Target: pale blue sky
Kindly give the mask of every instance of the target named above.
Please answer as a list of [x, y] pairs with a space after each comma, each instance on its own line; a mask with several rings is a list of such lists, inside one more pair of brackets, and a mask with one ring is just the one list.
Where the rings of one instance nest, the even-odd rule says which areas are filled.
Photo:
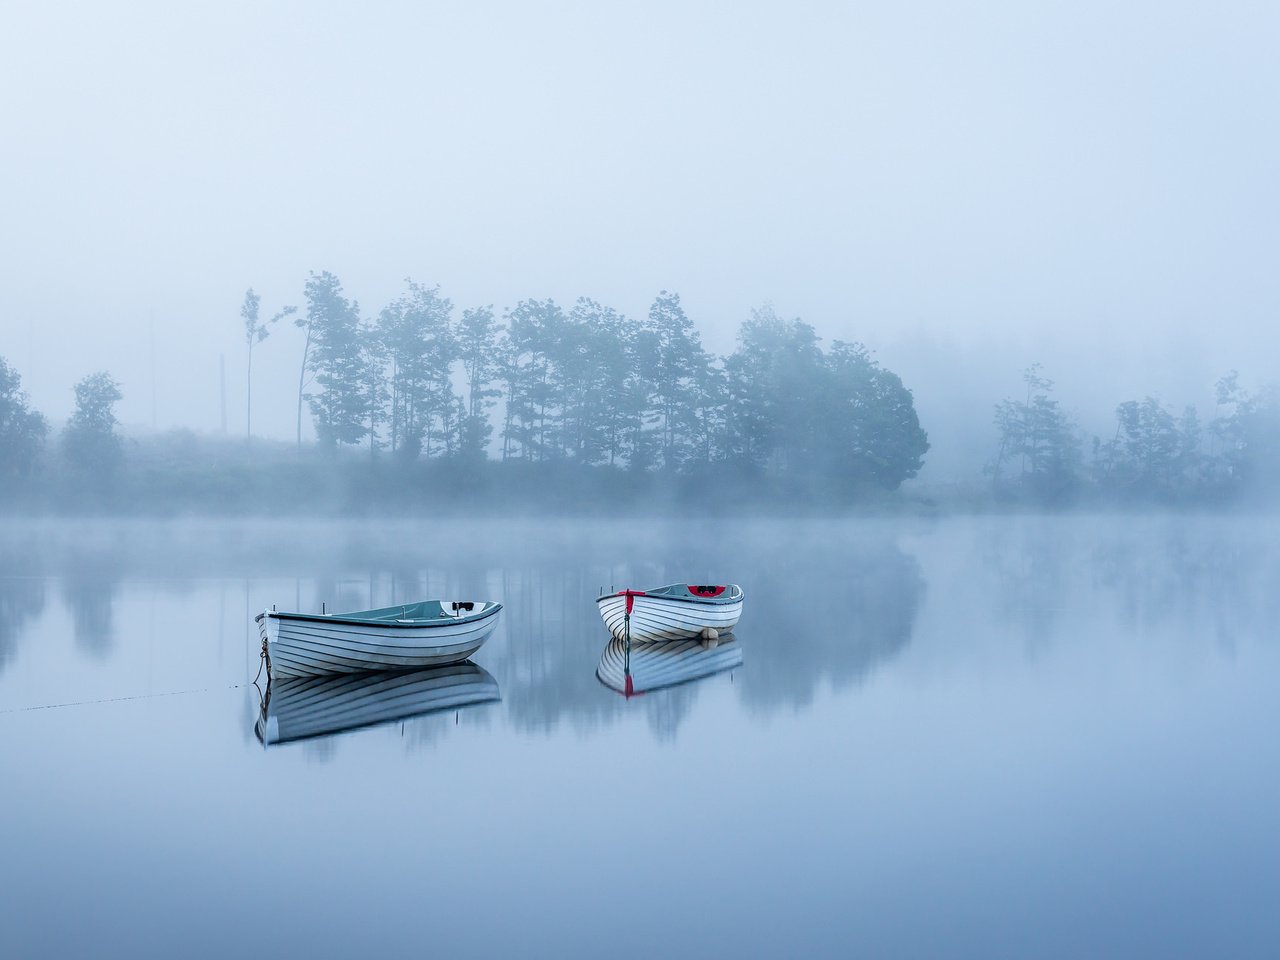
[[[659, 288], [677, 289], [712, 347], [728, 349], [738, 321], [762, 299], [812, 322], [825, 337], [864, 339], [907, 377], [935, 434], [956, 412], [945, 376], [980, 421], [1029, 359], [1041, 358], [1085, 413], [1150, 390], [1178, 401], [1228, 365], [1255, 379], [1276, 375], [1280, 236], [1280, 7], [1264, 3], [506, 4], [218, 4], [196, 11], [184, 5], [6, 4], [0, 39], [0, 175], [5, 185], [0, 234], [0, 353], [19, 365], [36, 403], [56, 419], [69, 413], [73, 380], [103, 366], [124, 381], [123, 420], [150, 423], [149, 333], [154, 324], [159, 425], [217, 426], [217, 355], [227, 354], [232, 428], [241, 418], [239, 300], [252, 283], [269, 307], [297, 301], [308, 269], [333, 269], [370, 313], [395, 294], [404, 276], [439, 284], [460, 305], [585, 294], [639, 313]], [[256, 356], [257, 421], [265, 433], [289, 435], [298, 346], [291, 330], [267, 342]]]

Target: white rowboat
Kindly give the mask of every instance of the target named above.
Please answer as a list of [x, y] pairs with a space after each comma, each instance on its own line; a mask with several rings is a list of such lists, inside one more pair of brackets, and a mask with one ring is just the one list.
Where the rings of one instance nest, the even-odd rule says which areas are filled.
[[496, 602], [427, 600], [417, 603], [342, 614], [307, 614], [266, 611], [257, 618], [271, 677], [312, 676], [363, 671], [419, 669], [461, 662], [476, 652], [494, 630], [502, 605]]
[[259, 740], [266, 745], [333, 734], [370, 725], [393, 722], [445, 710], [452, 710], [501, 699], [495, 678], [473, 663], [463, 663], [410, 672], [348, 674], [323, 677], [292, 677], [270, 682], [254, 729]]
[[723, 634], [731, 631], [740, 618], [743, 605], [743, 592], [738, 585], [703, 585], [674, 584], [645, 591], [624, 590], [599, 597], [597, 603], [601, 617], [615, 639], [629, 640], [639, 643], [672, 641]]

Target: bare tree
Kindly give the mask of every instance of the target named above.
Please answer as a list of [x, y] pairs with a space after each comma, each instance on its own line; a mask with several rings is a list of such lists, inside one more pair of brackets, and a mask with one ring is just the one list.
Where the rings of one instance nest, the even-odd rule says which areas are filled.
[[244, 323], [247, 354], [246, 386], [247, 390], [246, 417], [246, 439], [252, 438], [252, 363], [254, 347], [268, 337], [271, 327], [282, 319], [295, 313], [297, 307], [287, 306], [264, 322], [260, 320], [260, 296], [250, 287], [246, 292], [240, 313]]

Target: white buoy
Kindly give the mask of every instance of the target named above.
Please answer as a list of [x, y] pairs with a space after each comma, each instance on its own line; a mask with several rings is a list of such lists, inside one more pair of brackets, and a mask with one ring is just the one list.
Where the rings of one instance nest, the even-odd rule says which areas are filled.
[[701, 639], [704, 646], [708, 648], [714, 648], [718, 645], [719, 635], [718, 631], [714, 628], [710, 627], [706, 627], [701, 632]]

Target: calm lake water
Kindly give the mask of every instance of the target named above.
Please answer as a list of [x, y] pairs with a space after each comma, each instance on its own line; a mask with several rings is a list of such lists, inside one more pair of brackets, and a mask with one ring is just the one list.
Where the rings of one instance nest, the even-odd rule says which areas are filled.
[[[506, 956], [1259, 957], [1280, 955], [1280, 522], [1267, 518], [1073, 518], [675, 523], [660, 521], [329, 523], [13, 523], [0, 527], [0, 744], [5, 768], [0, 838], [0, 956]], [[476, 657], [501, 699], [342, 733], [265, 746], [260, 742], [256, 614], [266, 607], [345, 610], [427, 597], [498, 599], [506, 605], [498, 631]], [[681, 581], [742, 583], [748, 600], [737, 634], [741, 666], [626, 700], [594, 675], [608, 639], [592, 601], [600, 589]]]

